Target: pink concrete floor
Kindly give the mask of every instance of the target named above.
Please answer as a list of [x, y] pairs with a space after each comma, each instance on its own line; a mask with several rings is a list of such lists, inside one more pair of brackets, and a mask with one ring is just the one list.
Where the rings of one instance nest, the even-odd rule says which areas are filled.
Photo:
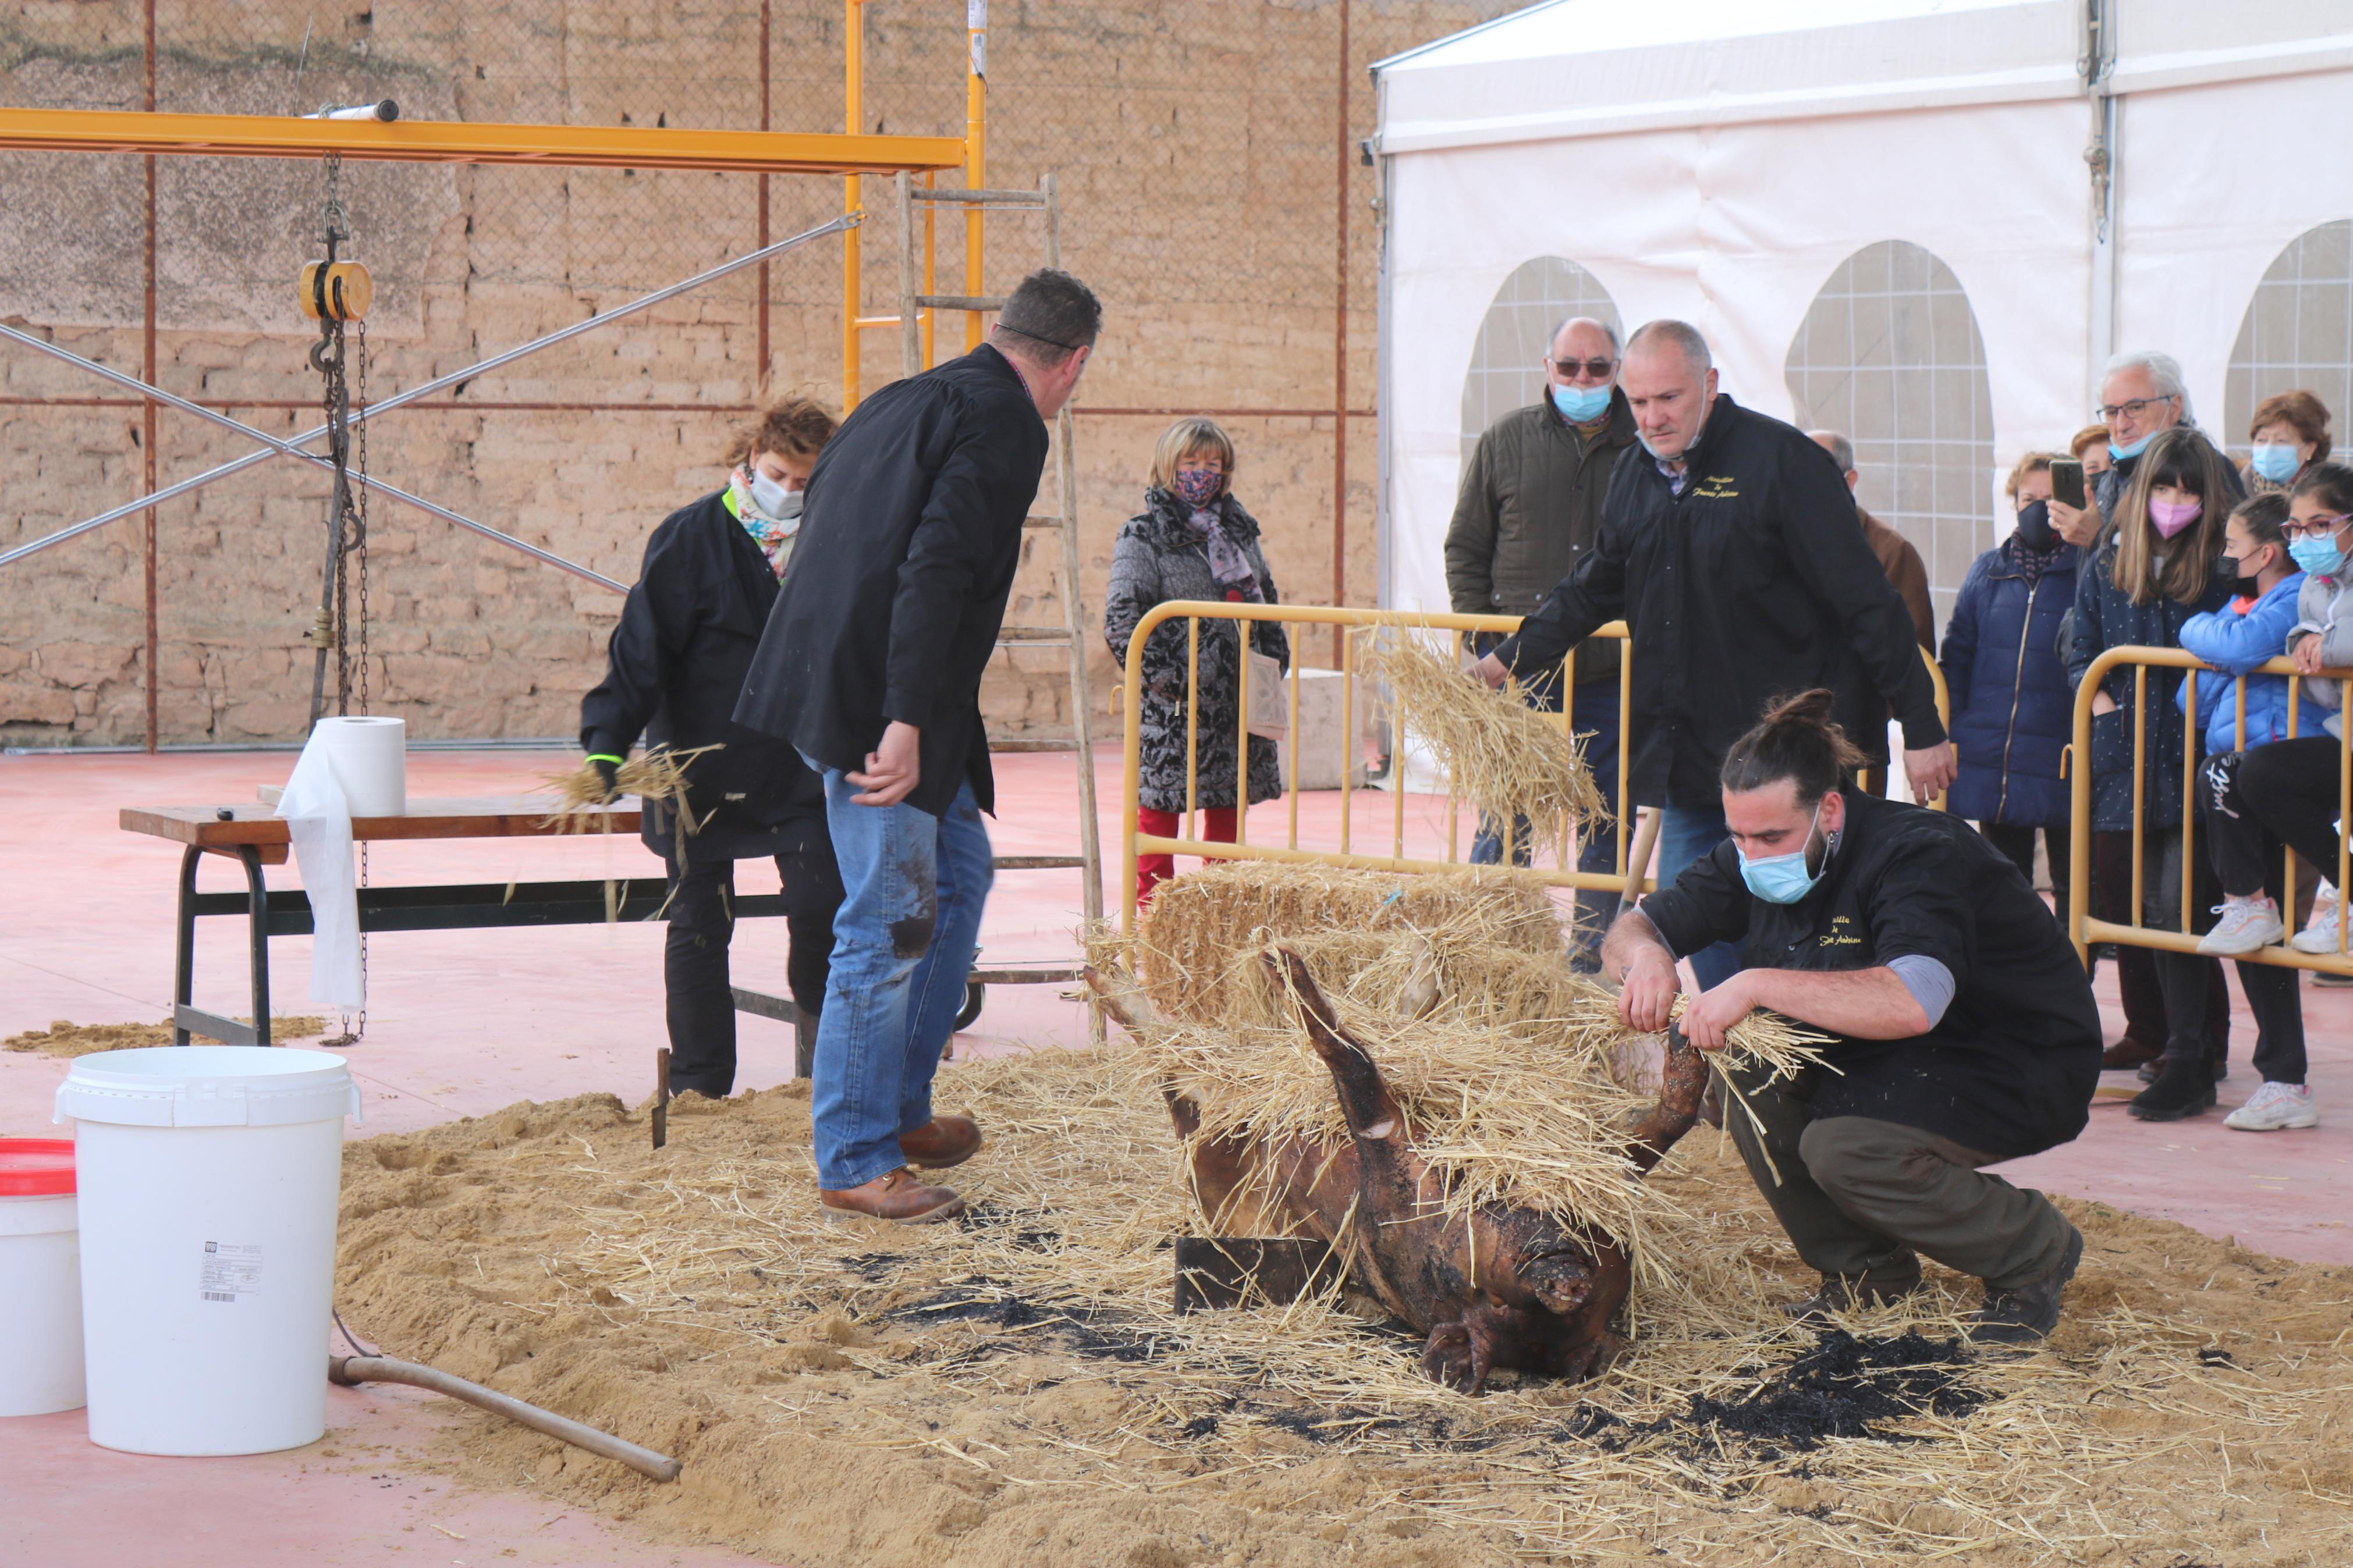
[[[447, 1407], [405, 1391], [335, 1392], [326, 1443], [286, 1455], [204, 1461], [141, 1458], [90, 1447], [78, 1413], [0, 1422], [0, 1563], [113, 1564], [161, 1561], [164, 1538], [176, 1568], [374, 1561], [733, 1564], [747, 1559], [662, 1542], [542, 1500], [518, 1478], [471, 1478], [462, 1486], [416, 1462]], [[606, 1089], [636, 1100], [650, 1090], [652, 1051], [663, 1041], [659, 926], [380, 935], [371, 942], [368, 1035], [346, 1055], [364, 1090], [364, 1135], [486, 1112], [513, 1101]], [[159, 1020], [169, 1012], [176, 847], [119, 831], [121, 806], [242, 802], [290, 770], [290, 753], [6, 758], [0, 776], [0, 1037], [50, 1024]], [[2353, 994], [2306, 986], [2305, 999], [2321, 1129], [2257, 1137], [2226, 1131], [2218, 1113], [2164, 1128], [2131, 1121], [2119, 1097], [2104, 1096], [2076, 1143], [2004, 1168], [2016, 1180], [2179, 1221], [2260, 1249], [2313, 1261], [2353, 1262]], [[631, 839], [379, 845], [370, 857], [376, 882], [659, 875], [659, 865]], [[1082, 905], [1074, 872], [1002, 873], [982, 933], [987, 963], [1070, 956]], [[1072, 847], [1077, 790], [1065, 756], [1000, 757], [1000, 853], [1051, 853]], [[956, 1047], [965, 1054], [1085, 1042], [1084, 1012], [1050, 985], [992, 989], [982, 1021]], [[520, 793], [570, 760], [558, 752], [493, 752], [412, 753], [409, 789], [415, 796]], [[44, 1135], [62, 1061], [0, 1052], [0, 1135]], [[200, 924], [197, 1005], [244, 1011], [242, 922], [221, 918]], [[748, 1016], [741, 1023], [741, 1087], [768, 1086], [791, 1074], [790, 1031]], [[737, 940], [736, 983], [782, 991], [782, 921], [749, 921]], [[286, 938], [272, 944], [274, 1012], [306, 1012], [308, 941]], [[1400, 829], [1394, 795], [1358, 794], [1350, 815], [1356, 847], [1386, 850]], [[1442, 802], [1408, 795], [1400, 830], [1409, 852], [1442, 856], [1449, 827]], [[1302, 845], [1338, 847], [1339, 797], [1324, 793], [1299, 802]], [[2221, 1088], [2224, 1110], [2252, 1090], [2252, 1023], [2241, 1004], [2235, 1012], [2236, 1070]], [[1281, 843], [1290, 830], [1288, 803], [1252, 811], [1250, 837]], [[237, 887], [234, 863], [207, 861], [204, 887]], [[1099, 798], [1116, 800], [1117, 761], [1098, 759]], [[2113, 1030], [2118, 1018], [2109, 965], [2099, 986]], [[1115, 879], [1116, 826], [1106, 808], [1102, 822]], [[297, 885], [292, 866], [271, 869], [272, 886]], [[747, 863], [741, 885], [759, 890], [759, 868]]]

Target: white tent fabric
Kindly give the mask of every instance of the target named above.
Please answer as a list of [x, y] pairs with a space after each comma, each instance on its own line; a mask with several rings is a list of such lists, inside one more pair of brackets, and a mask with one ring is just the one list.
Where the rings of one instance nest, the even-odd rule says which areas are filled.
[[2113, 348], [2161, 348], [2181, 360], [2202, 422], [2236, 444], [2245, 432], [2221, 429], [2223, 374], [2257, 280], [2299, 234], [2353, 214], [2353, 167], [2316, 149], [2308, 128], [2333, 124], [2353, 97], [2353, 5], [2333, 0], [2098, 0], [2113, 63], [2115, 214], [2104, 243], [2084, 152], [2098, 117], [2081, 74], [2088, 0], [1689, 0], [1678, 6], [1628, 6], [1620, 0], [1556, 0], [1377, 66], [1385, 182], [1382, 424], [1383, 604], [1402, 608], [1448, 607], [1440, 549], [1460, 473], [1461, 388], [1482, 321], [1503, 280], [1533, 257], [1561, 256], [1591, 272], [1630, 324], [1662, 315], [1690, 319], [1710, 338], [1726, 392], [1766, 413], [1792, 417], [1786, 360], [1818, 292], [1845, 259], [1878, 241], [1909, 241], [1943, 260], [1966, 291], [1983, 341], [1994, 424], [1988, 497], [2021, 451], [2063, 446], [2090, 415], [2097, 367]]

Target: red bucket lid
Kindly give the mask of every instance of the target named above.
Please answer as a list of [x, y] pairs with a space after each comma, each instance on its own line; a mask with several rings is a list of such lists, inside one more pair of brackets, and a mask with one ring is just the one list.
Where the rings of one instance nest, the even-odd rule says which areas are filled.
[[69, 1195], [76, 1192], [73, 1141], [45, 1139], [0, 1139], [0, 1197]]

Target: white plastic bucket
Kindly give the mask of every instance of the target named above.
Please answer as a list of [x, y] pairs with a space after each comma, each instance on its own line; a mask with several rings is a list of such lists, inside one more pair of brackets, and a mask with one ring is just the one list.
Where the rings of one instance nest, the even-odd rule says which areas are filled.
[[90, 1438], [106, 1447], [155, 1455], [232, 1455], [282, 1450], [322, 1436], [343, 1116], [360, 1118], [360, 1096], [342, 1059], [322, 1051], [213, 1046], [119, 1050], [78, 1058], [56, 1096], [57, 1118], [76, 1121], [82, 1302]]
[[84, 1376], [72, 1146], [61, 1140], [0, 1140], [0, 1416], [30, 1415], [75, 1409], [84, 1404]]

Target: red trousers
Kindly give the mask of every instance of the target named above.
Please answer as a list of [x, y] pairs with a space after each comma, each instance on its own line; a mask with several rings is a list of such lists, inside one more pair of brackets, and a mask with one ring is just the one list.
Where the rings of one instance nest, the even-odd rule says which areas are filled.
[[[1136, 903], [1139, 910], [1150, 905], [1156, 887], [1175, 873], [1174, 856], [1166, 854], [1139, 854], [1137, 862]], [[1236, 808], [1206, 807], [1200, 811], [1202, 838], [1206, 841], [1230, 843], [1236, 841]], [[1137, 822], [1139, 833], [1160, 837], [1179, 837], [1184, 814], [1138, 806]]]

